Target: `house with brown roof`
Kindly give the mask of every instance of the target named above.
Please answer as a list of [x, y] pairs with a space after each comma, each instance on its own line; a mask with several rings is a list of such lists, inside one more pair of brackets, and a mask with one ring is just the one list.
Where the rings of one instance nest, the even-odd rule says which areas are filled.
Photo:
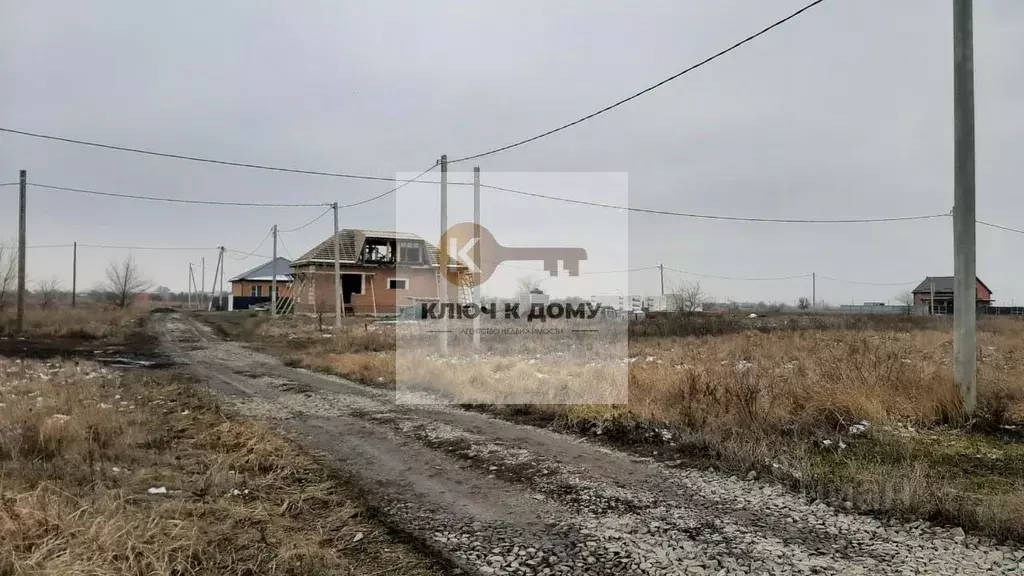
[[[439, 283], [438, 251], [434, 245], [415, 234], [393, 231], [354, 229], [343, 229], [338, 232], [339, 262], [341, 273], [341, 290], [346, 314], [394, 314], [402, 307], [426, 301], [438, 301], [438, 285], [447, 286], [447, 282]], [[295, 275], [295, 309], [299, 314], [326, 310], [329, 314], [334, 312], [334, 288], [335, 238], [333, 235], [295, 260], [292, 264]], [[449, 266], [462, 272], [466, 267], [450, 259]]]
[[[954, 277], [950, 276], [926, 277], [912, 292], [915, 306], [929, 309], [934, 314], [952, 314], [954, 305], [953, 291]], [[975, 303], [978, 308], [989, 307], [993, 303], [992, 292], [980, 279], [976, 278]]]

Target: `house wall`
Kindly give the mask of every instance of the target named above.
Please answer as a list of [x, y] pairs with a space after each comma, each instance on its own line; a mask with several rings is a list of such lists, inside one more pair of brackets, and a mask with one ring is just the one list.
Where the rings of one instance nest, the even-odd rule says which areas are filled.
[[[976, 300], [986, 302], [990, 301], [992, 297], [992, 293], [980, 282], [976, 282]], [[930, 291], [914, 292], [914, 299], [915, 305], [927, 305], [930, 295]], [[936, 292], [935, 298], [936, 302], [947, 299], [952, 299], [952, 294], [948, 293]]]
[[[437, 294], [435, 269], [421, 269], [401, 268], [397, 270], [389, 268], [342, 267], [341, 274], [364, 274], [363, 289], [362, 294], [353, 294], [345, 309], [358, 314], [388, 314], [396, 313], [398, 306], [414, 304], [412, 297], [423, 298], [436, 298]], [[318, 304], [325, 306], [329, 313], [333, 313], [334, 305], [334, 282], [333, 269], [329, 266], [319, 266], [314, 274], [315, 282], [309, 283], [309, 266], [300, 266], [296, 274], [307, 275], [306, 286], [296, 297], [297, 313], [313, 313]], [[388, 290], [388, 278], [397, 278], [408, 279], [407, 290]]]
[[[251, 295], [251, 288], [257, 285], [262, 286], [262, 295], [270, 297], [272, 281], [237, 281], [231, 283], [231, 294], [234, 296], [247, 297]], [[291, 297], [292, 287], [290, 283], [278, 282], [278, 293], [280, 298]]]

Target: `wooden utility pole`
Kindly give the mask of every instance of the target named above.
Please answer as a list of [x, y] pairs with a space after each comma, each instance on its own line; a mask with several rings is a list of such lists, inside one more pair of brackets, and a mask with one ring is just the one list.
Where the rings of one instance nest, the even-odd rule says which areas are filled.
[[73, 309], [76, 306], [77, 280], [77, 240], [73, 244], [73, 265], [72, 284], [71, 305]]
[[26, 234], [27, 170], [21, 170], [19, 181], [19, 240], [18, 263], [17, 299], [16, 312], [16, 328], [19, 333], [23, 332], [26, 276]]
[[663, 297], [665, 296], [664, 281], [664, 267], [663, 263], [659, 263], [658, 268], [659, 268], [660, 276], [661, 296]]
[[953, 217], [954, 253], [954, 295], [953, 304], [955, 380], [967, 415], [973, 414], [976, 406], [976, 311], [976, 248], [974, 79], [973, 46], [973, 0], [953, 0], [954, 86], [954, 198]]
[[276, 316], [277, 312], [277, 240], [278, 228], [276, 224], [272, 226], [273, 244], [273, 248], [271, 272], [272, 276], [271, 287], [271, 317]]
[[[437, 246], [442, 257], [438, 263], [440, 275], [440, 289], [438, 295], [440, 300], [442, 313], [442, 327], [438, 333], [440, 354], [447, 354], [448, 348], [448, 320], [445, 311], [445, 304], [449, 301], [448, 279], [447, 275], [450, 256], [447, 252], [447, 247]], [[440, 227], [439, 240], [444, 237], [447, 230], [447, 189], [448, 167], [447, 155], [442, 155], [440, 159], [441, 170], [440, 191]]]
[[343, 299], [340, 268], [340, 249], [339, 226], [338, 204], [335, 201], [332, 205], [334, 220], [334, 235], [333, 239], [334, 249], [334, 262], [335, 312], [334, 325], [336, 330], [340, 330], [342, 317], [344, 313], [342, 298]]
[[811, 308], [813, 312], [817, 307], [816, 301], [817, 303], [816, 294], [816, 272], [812, 272], [812, 304]]
[[[477, 306], [481, 305], [480, 299], [480, 282], [482, 277], [481, 272], [480, 243], [481, 231], [480, 227], [481, 223], [480, 204], [480, 166], [475, 166], [474, 171], [473, 221], [474, 227], [474, 237], [477, 241], [473, 246], [473, 253], [474, 265], [477, 269], [474, 273], [473, 296], [473, 301]], [[480, 348], [480, 323], [482, 314], [477, 314], [473, 319], [473, 344], [474, 348]]]

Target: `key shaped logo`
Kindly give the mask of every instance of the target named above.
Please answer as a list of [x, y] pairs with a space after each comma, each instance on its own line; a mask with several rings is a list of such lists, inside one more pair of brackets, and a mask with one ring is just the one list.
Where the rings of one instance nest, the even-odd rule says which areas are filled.
[[[479, 226], [479, 237], [474, 230], [476, 226], [470, 222], [463, 222], [450, 226], [441, 238], [438, 253], [438, 262], [444, 271], [447, 279], [453, 285], [466, 284], [473, 286], [484, 283], [502, 262], [511, 261], [542, 261], [545, 270], [552, 276], [558, 276], [558, 263], [562, 262], [570, 276], [578, 276], [580, 272], [580, 261], [588, 259], [586, 249], [575, 247], [507, 247], [500, 244], [486, 228]], [[457, 263], [464, 265], [470, 275], [468, 279], [450, 265]]]

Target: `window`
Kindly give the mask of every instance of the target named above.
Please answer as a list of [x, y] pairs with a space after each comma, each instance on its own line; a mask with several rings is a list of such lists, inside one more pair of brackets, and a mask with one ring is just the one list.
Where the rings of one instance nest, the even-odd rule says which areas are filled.
[[408, 280], [401, 278], [388, 278], [388, 290], [406, 290], [407, 288]]
[[422, 263], [421, 250], [420, 242], [412, 242], [404, 241], [399, 243], [399, 257], [398, 261], [401, 263], [411, 263], [418, 264]]
[[262, 285], [254, 285], [250, 287], [250, 295], [253, 297], [262, 297]]

